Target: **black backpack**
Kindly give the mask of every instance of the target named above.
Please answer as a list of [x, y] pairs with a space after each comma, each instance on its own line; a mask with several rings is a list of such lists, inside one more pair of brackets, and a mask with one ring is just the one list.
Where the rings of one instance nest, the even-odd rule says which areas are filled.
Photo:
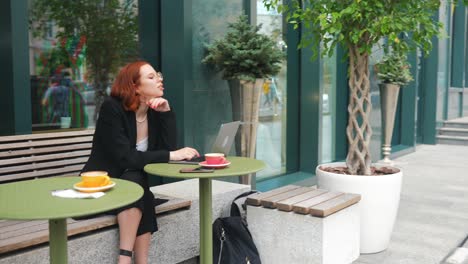
[[[230, 216], [216, 219], [213, 225], [213, 262], [220, 264], [261, 264], [259, 253], [253, 241], [251, 234], [248, 230], [246, 220], [242, 217], [238, 206], [235, 202], [239, 199], [258, 192], [256, 191], [250, 191], [240, 195], [233, 200], [231, 207]], [[246, 204], [242, 204], [244, 210]]]

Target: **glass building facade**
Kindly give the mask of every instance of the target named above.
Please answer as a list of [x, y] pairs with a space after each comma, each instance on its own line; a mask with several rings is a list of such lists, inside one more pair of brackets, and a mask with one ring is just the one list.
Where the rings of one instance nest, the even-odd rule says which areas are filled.
[[[232, 120], [229, 86], [220, 74], [201, 62], [205, 54], [205, 46], [225, 34], [228, 22], [234, 22], [240, 14], [247, 14], [252, 24], [262, 25], [261, 32], [273, 39], [286, 55], [280, 72], [264, 85], [261, 94], [257, 141], [256, 158], [266, 161], [267, 168], [256, 176], [257, 187], [264, 190], [293, 182], [312, 179], [317, 164], [342, 160], [346, 157], [347, 145], [345, 131], [347, 120], [347, 64], [343, 47], [337, 47], [332, 57], [311, 60], [312, 50], [296, 49], [301, 33], [286, 23], [282, 15], [264, 8], [261, 0], [200, 0], [146, 1], [140, 0], [88, 1], [96, 6], [90, 10], [71, 6], [61, 9], [54, 19], [46, 12], [38, 13], [35, 5], [48, 2], [43, 0], [8, 0], [1, 3], [2, 21], [0, 29], [2, 43], [0, 47], [2, 83], [0, 91], [0, 136], [86, 129], [93, 129], [98, 112], [99, 99], [108, 95], [110, 86], [117, 69], [129, 61], [139, 58], [147, 60], [158, 70], [163, 71], [167, 98], [177, 113], [180, 145], [196, 147], [200, 152], [209, 151], [220, 125]], [[443, 1], [435, 17], [443, 23], [447, 38], [434, 39], [432, 52], [426, 58], [417, 51], [409, 55], [414, 81], [401, 90], [392, 142], [394, 155], [413, 151], [418, 143], [435, 144], [437, 129], [445, 120], [466, 116], [468, 112], [468, 97], [466, 92], [467, 60], [466, 56], [467, 44], [466, 7]], [[376, 48], [371, 56], [370, 69], [372, 113], [371, 118], [372, 129], [371, 150], [374, 162], [381, 158], [381, 141], [382, 131], [378, 82], [373, 66], [382, 56], [382, 51]], [[83, 17], [98, 11], [103, 12], [95, 16], [108, 19], [101, 21], [84, 21]], [[63, 28], [64, 22], [76, 22], [75, 28]], [[108, 30], [98, 27], [104, 23]], [[72, 15], [61, 21], [67, 13]], [[115, 3], [108, 6], [103, 3]]]

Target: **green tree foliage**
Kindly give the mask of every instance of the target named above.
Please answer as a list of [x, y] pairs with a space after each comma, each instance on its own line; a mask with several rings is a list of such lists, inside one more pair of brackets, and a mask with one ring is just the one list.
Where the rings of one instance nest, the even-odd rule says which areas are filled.
[[283, 53], [279, 48], [276, 43], [267, 36], [259, 33], [261, 26], [253, 26], [248, 23], [247, 16], [243, 15], [235, 22], [228, 25], [228, 31], [225, 37], [217, 40], [207, 47], [207, 56], [203, 59], [203, 63], [211, 64], [218, 70], [222, 71], [223, 75], [223, 79], [230, 80], [236, 79], [253, 81], [257, 78], [264, 78], [276, 75], [279, 71], [281, 67], [280, 63], [284, 57]]
[[434, 20], [434, 16], [438, 11], [440, 4], [440, 0], [317, 0], [293, 0], [285, 2], [278, 0], [262, 0], [267, 8], [274, 8], [286, 15], [287, 21], [302, 31], [300, 47], [311, 47], [316, 57], [321, 43], [320, 55], [324, 56], [331, 55], [336, 45], [340, 44], [347, 49], [349, 58], [349, 94], [347, 135], [349, 146], [346, 160], [349, 172], [352, 174], [371, 175], [370, 141], [372, 132], [369, 120], [371, 110], [369, 72], [369, 56], [373, 47], [383, 38], [387, 38], [393, 46], [404, 54], [409, 50], [418, 48], [427, 53], [432, 49], [432, 37], [439, 35], [442, 24]]
[[[433, 20], [433, 16], [440, 6], [440, 0], [420, 0], [416, 1], [406, 0], [347, 0], [335, 1], [321, 0], [291, 1], [290, 5], [280, 4], [280, 0], [263, 0], [267, 8], [277, 8], [279, 12], [283, 12], [287, 15], [287, 19], [297, 29], [300, 25], [306, 28], [305, 35], [301, 40], [300, 47], [310, 47], [315, 51], [319, 44], [323, 42], [322, 55], [331, 55], [335, 47], [338, 43], [344, 44], [345, 47], [356, 46], [361, 54], [365, 53], [370, 54], [373, 46], [381, 39], [386, 37], [403, 52], [417, 47], [428, 53], [432, 48], [431, 38], [435, 35], [439, 35], [442, 24]], [[402, 41], [398, 36], [412, 36]], [[303, 9], [300, 2], [305, 2]]]
[[35, 36], [39, 36], [49, 29], [48, 22], [53, 21], [59, 30], [57, 36], [61, 41], [71, 38], [86, 37], [86, 61], [89, 71], [89, 77], [93, 82], [96, 96], [95, 97], [96, 111], [94, 116], [96, 120], [97, 113], [104, 98], [112, 76], [122, 65], [138, 56], [138, 32], [137, 7], [133, 0], [120, 1], [116, 0], [33, 0], [30, 11], [30, 26]]

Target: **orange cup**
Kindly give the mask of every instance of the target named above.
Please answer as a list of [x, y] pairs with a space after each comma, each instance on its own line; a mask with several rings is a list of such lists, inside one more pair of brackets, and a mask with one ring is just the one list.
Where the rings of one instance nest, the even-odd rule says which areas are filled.
[[223, 153], [208, 153], [204, 155], [205, 157], [206, 163], [210, 165], [216, 165], [223, 164], [226, 162], [226, 158], [225, 158]]
[[99, 187], [108, 185], [110, 182], [110, 177], [109, 177], [107, 172], [105, 171], [87, 171], [89, 172], [84, 172], [80, 175], [82, 179], [83, 184], [83, 187]]

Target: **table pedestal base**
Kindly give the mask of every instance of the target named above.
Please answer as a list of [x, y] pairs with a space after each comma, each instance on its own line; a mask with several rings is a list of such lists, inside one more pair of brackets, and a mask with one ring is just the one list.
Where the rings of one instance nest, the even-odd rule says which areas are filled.
[[199, 192], [200, 204], [199, 208], [200, 216], [200, 263], [207, 264], [213, 264], [213, 245], [212, 241], [213, 237], [212, 232], [212, 180], [209, 178], [199, 178]]
[[49, 236], [50, 258], [50, 264], [61, 264], [68, 263], [67, 242], [67, 226], [66, 219], [59, 219], [57, 220], [49, 220]]

